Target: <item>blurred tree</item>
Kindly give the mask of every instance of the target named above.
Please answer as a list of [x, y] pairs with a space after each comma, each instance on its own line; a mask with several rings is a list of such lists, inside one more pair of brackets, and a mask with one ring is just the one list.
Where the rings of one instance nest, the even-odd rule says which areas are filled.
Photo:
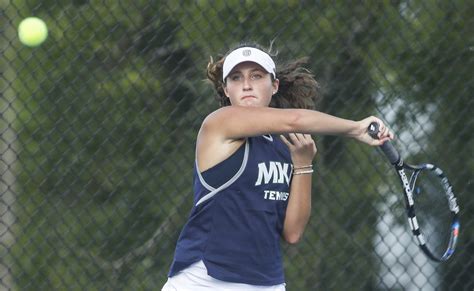
[[[324, 95], [320, 110], [346, 118], [359, 119], [373, 113], [391, 121], [396, 132], [411, 132], [418, 113], [429, 113], [431, 125], [416, 139], [421, 145], [431, 144], [422, 152], [428, 156], [436, 156], [446, 172], [454, 172], [453, 182], [460, 198], [462, 221], [472, 221], [473, 205], [466, 197], [472, 185], [470, 176], [473, 170], [472, 147], [465, 146], [472, 138], [472, 80], [472, 33], [473, 5], [464, 1], [370, 1], [356, 4], [343, 1], [265, 1], [241, 0], [221, 1], [71, 1], [14, 1], [5, 12], [13, 26], [27, 15], [40, 16], [48, 25], [51, 34], [43, 46], [33, 49], [23, 47], [12, 38], [9, 53], [16, 52], [11, 60], [18, 76], [12, 87], [16, 94], [16, 131], [18, 135], [18, 183], [16, 239], [12, 254], [15, 263], [14, 276], [20, 290], [81, 290], [152, 290], [163, 283], [172, 258], [175, 242], [192, 203], [191, 187], [194, 140], [203, 118], [217, 107], [210, 88], [204, 81], [207, 61], [242, 40], [253, 40], [267, 46], [273, 41], [279, 51], [278, 62], [309, 55], [309, 67], [320, 81]], [[378, 271], [380, 260], [373, 250], [379, 211], [376, 206], [386, 200], [377, 188], [387, 169], [371, 159], [374, 149], [340, 138], [318, 137], [318, 173], [315, 177], [312, 218], [304, 239], [298, 246], [285, 246], [288, 290], [338, 290], [391, 288], [380, 283]], [[472, 232], [462, 233], [460, 248], [463, 256], [455, 256], [444, 279], [446, 288], [474, 285], [470, 275], [474, 263]]]

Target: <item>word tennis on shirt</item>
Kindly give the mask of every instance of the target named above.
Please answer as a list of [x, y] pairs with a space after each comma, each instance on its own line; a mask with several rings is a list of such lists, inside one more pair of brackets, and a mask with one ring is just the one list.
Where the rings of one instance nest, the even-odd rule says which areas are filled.
[[289, 193], [287, 192], [274, 191], [270, 190], [265, 190], [264, 193], [264, 199], [271, 200], [280, 200], [285, 201], [288, 199]]

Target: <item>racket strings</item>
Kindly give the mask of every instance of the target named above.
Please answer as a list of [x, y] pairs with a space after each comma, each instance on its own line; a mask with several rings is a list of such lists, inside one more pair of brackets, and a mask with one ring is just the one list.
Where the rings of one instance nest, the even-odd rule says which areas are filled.
[[434, 256], [441, 258], [445, 253], [450, 241], [451, 233], [452, 214], [450, 210], [444, 184], [441, 176], [433, 170], [427, 169], [421, 171], [413, 185], [413, 197], [416, 217], [427, 248], [431, 251]]

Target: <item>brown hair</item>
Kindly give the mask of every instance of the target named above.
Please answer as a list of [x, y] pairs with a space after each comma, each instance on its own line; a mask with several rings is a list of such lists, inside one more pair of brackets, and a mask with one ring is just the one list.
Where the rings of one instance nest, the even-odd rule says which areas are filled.
[[[276, 63], [276, 75], [279, 80], [279, 87], [278, 92], [271, 99], [270, 107], [281, 108], [293, 108], [316, 109], [316, 105], [320, 98], [319, 93], [319, 85], [310, 71], [304, 67], [308, 62], [308, 58], [304, 57], [280, 66]], [[222, 79], [223, 69], [223, 64], [226, 56], [235, 49], [246, 46], [257, 48], [268, 53], [273, 59], [278, 53], [272, 53], [272, 48], [266, 49], [255, 43], [245, 43], [237, 46], [228, 51], [224, 56], [219, 56], [219, 58], [215, 63], [212, 56], [207, 67], [207, 78], [212, 84], [217, 93], [216, 99], [218, 100], [221, 106], [229, 106], [230, 102], [228, 98], [225, 94], [223, 88], [225, 84]]]

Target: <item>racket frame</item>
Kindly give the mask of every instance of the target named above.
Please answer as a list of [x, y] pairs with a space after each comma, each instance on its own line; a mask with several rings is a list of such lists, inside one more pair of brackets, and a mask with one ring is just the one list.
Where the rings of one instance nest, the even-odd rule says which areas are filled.
[[[459, 216], [460, 209], [453, 191], [453, 187], [441, 169], [434, 165], [428, 163], [417, 165], [411, 165], [404, 162], [399, 153], [393, 146], [390, 141], [387, 141], [379, 147], [395, 169], [401, 182], [404, 194], [405, 206], [408, 218], [409, 225], [413, 235], [414, 235], [421, 250], [432, 260], [438, 262], [446, 261], [454, 254], [458, 239], [460, 227]], [[416, 215], [416, 210], [413, 192], [418, 175], [424, 170], [433, 171], [441, 180], [451, 214], [450, 238], [444, 254], [440, 257], [434, 255], [427, 245], [423, 234], [418, 223]], [[370, 124], [368, 129], [369, 133], [373, 138], [377, 138], [379, 126], [376, 122]], [[405, 172], [405, 169], [414, 171], [409, 179]]]

